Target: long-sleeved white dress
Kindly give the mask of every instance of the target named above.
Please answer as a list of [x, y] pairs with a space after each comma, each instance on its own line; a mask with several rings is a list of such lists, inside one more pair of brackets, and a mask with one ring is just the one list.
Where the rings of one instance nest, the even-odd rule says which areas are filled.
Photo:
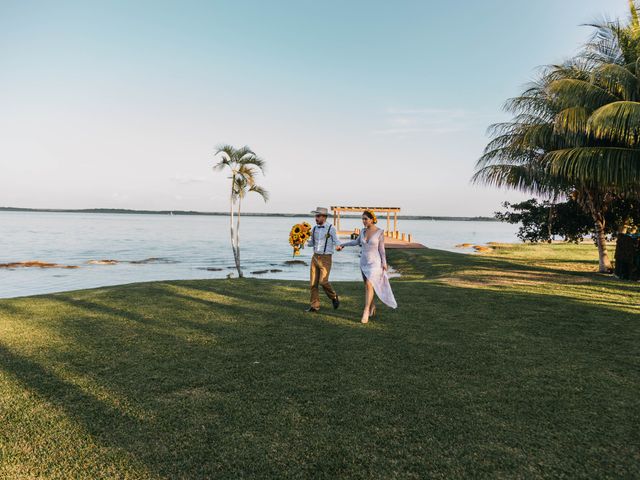
[[384, 237], [382, 228], [372, 234], [368, 241], [366, 239], [366, 229], [363, 229], [357, 239], [340, 244], [344, 247], [358, 245], [362, 247], [362, 251], [360, 261], [360, 266], [363, 276], [371, 282], [377, 296], [387, 305], [392, 308], [397, 308], [397, 304], [391, 288], [387, 274], [382, 267], [386, 265], [386, 254], [384, 244]]

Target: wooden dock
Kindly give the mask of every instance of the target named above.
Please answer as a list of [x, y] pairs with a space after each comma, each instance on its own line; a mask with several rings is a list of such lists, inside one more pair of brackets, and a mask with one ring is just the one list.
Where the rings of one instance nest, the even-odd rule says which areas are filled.
[[422, 244], [416, 242], [412, 242], [404, 241], [388, 237], [385, 237], [385, 249], [423, 249], [428, 248]]
[[[428, 248], [422, 244], [413, 241], [406, 238], [403, 241], [402, 237], [396, 239], [391, 236], [385, 235], [385, 248], [392, 249], [417, 249]], [[351, 234], [355, 232], [352, 231], [338, 231], [338, 236], [341, 237], [350, 238]]]
[[[386, 224], [387, 228], [383, 229], [385, 237], [385, 247], [392, 249], [404, 249], [427, 248], [423, 245], [412, 241], [412, 234], [402, 233], [398, 230], [398, 214], [401, 208], [395, 207], [365, 207], [343, 206], [331, 206], [331, 210], [334, 216], [334, 222], [338, 235], [348, 237], [354, 234], [359, 234], [361, 229], [357, 228], [351, 231], [345, 230], [341, 230], [340, 226], [343, 213], [360, 213], [366, 210], [378, 213], [386, 214]], [[393, 215], [393, 228], [391, 228], [391, 215]]]

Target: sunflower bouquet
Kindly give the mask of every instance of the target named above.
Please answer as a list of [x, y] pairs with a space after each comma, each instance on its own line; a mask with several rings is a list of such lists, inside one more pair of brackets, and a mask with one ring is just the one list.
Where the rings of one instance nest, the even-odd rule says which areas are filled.
[[291, 229], [289, 236], [289, 242], [293, 249], [293, 255], [295, 256], [300, 255], [300, 250], [304, 247], [306, 243], [309, 239], [311, 235], [311, 225], [306, 222], [302, 222], [304, 223], [294, 225]]

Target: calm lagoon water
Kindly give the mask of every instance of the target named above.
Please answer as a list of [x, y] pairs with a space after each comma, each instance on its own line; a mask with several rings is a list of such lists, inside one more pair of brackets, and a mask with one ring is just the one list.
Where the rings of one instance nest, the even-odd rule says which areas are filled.
[[[28, 212], [0, 212], [0, 263], [35, 260], [81, 267], [76, 269], [34, 268], [0, 269], [0, 298], [12, 297], [153, 280], [223, 278], [235, 269], [229, 241], [229, 217], [220, 216], [54, 213]], [[254, 271], [275, 269], [281, 271], [259, 275], [260, 278], [308, 280], [308, 268], [303, 265], [284, 265], [292, 257], [287, 238], [291, 225], [311, 218], [243, 217], [241, 227], [242, 264], [247, 277]], [[398, 225], [401, 231], [412, 233], [415, 240], [431, 248], [456, 251], [455, 245], [461, 243], [514, 242], [517, 228], [512, 225], [490, 222], [400, 220]], [[334, 256], [334, 264], [331, 275], [332, 280], [359, 280], [358, 248], [350, 248]], [[87, 262], [106, 259], [118, 260], [116, 265], [95, 265]], [[343, 219], [343, 229], [359, 226], [358, 219]], [[298, 259], [308, 261], [312, 252], [306, 248]], [[207, 267], [222, 270], [208, 272]], [[157, 259], [148, 262], [136, 263], [147, 259]]]

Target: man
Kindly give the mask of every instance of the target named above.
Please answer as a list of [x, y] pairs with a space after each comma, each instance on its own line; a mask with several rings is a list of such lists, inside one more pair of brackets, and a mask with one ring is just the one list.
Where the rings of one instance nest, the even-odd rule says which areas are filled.
[[327, 296], [331, 299], [334, 309], [338, 308], [340, 304], [339, 298], [329, 282], [329, 278], [332, 262], [332, 256], [335, 247], [340, 245], [335, 227], [330, 224], [326, 224], [328, 213], [327, 208], [319, 207], [310, 213], [315, 214], [316, 225], [312, 229], [311, 237], [308, 242], [308, 246], [313, 247], [313, 255], [311, 260], [310, 275], [310, 282], [311, 294], [310, 307], [305, 311], [310, 312], [316, 312], [320, 309], [319, 287], [321, 285]]

